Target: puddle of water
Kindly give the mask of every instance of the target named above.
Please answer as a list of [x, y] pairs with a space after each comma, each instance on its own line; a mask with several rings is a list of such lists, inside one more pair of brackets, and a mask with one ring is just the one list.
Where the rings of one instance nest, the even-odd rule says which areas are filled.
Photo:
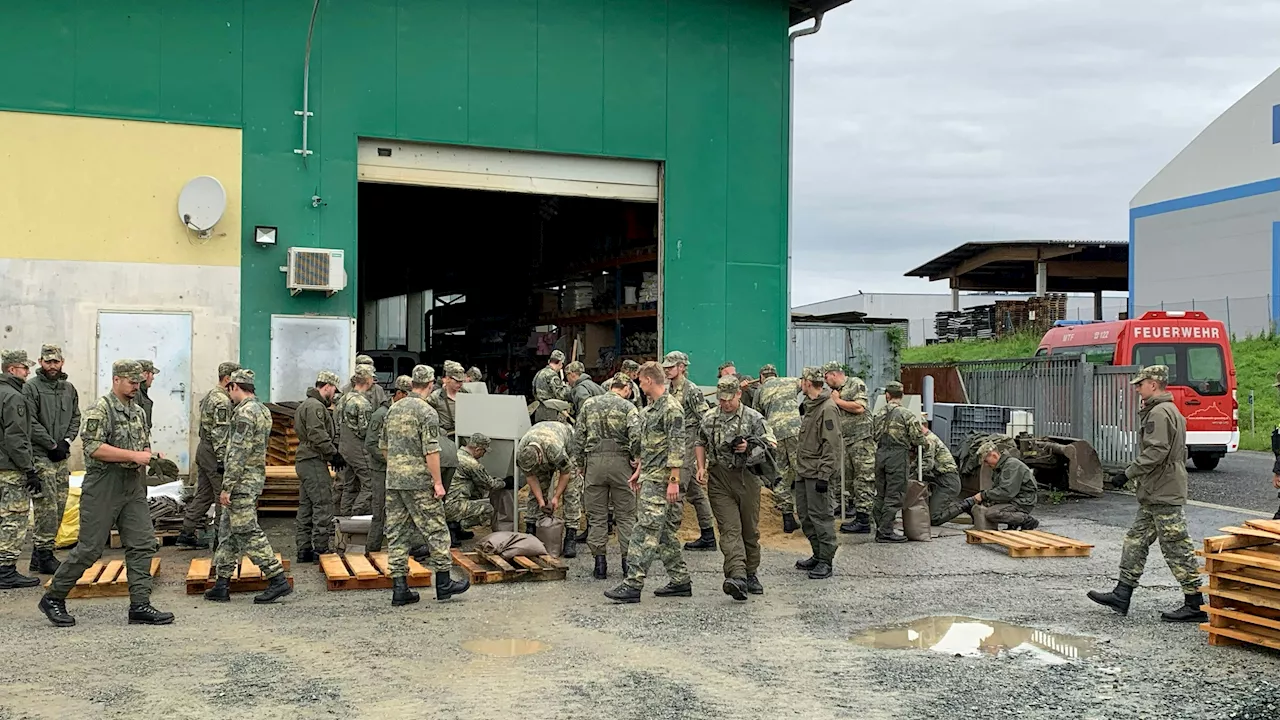
[[547, 647], [544, 643], [535, 640], [515, 638], [505, 638], [501, 639], [480, 639], [467, 641], [462, 643], [462, 648], [472, 653], [496, 657], [513, 657], [532, 654], [543, 651]]
[[1062, 664], [1089, 657], [1096, 653], [1096, 641], [1092, 638], [1050, 632], [1002, 622], [957, 616], [936, 616], [922, 618], [894, 626], [872, 629], [851, 639], [857, 644], [878, 649], [923, 649], [939, 653], [971, 657], [1008, 655], [1025, 657], [1046, 664]]

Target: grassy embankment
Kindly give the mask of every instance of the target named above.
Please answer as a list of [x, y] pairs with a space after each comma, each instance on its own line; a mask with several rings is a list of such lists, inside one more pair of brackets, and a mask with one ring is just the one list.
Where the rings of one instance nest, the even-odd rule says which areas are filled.
[[[1280, 424], [1280, 392], [1272, 387], [1280, 367], [1280, 334], [1234, 340], [1232, 347], [1237, 376], [1240, 411], [1241, 449], [1270, 451], [1270, 430]], [[1033, 355], [1040, 339], [1040, 334], [1020, 334], [999, 340], [940, 344], [929, 346], [902, 348], [903, 363], [955, 361], [1025, 357]], [[1248, 400], [1250, 389], [1254, 394], [1254, 432], [1250, 433], [1250, 416]]]

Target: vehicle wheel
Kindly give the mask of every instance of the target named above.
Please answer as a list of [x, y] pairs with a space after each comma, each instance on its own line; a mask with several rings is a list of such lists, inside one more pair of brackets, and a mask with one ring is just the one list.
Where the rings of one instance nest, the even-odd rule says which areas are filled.
[[1203, 454], [1194, 454], [1191, 458], [1195, 467], [1198, 471], [1205, 472], [1211, 471], [1215, 469], [1219, 463], [1221, 456], [1217, 455]]

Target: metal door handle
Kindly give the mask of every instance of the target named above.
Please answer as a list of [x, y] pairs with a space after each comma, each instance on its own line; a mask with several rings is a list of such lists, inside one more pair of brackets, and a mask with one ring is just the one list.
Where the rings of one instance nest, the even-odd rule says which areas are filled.
[[1183, 404], [1190, 405], [1200, 405], [1201, 401], [1196, 399], [1192, 399], [1190, 400], [1186, 400]]
[[171, 394], [179, 394], [184, 401], [186, 392], [185, 383], [179, 383], [178, 387], [171, 390]]

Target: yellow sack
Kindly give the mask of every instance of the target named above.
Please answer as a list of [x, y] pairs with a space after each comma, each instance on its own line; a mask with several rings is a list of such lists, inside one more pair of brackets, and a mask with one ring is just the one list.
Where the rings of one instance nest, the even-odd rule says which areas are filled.
[[80, 509], [81, 487], [69, 487], [68, 495], [63, 517], [55, 539], [55, 548], [65, 548], [78, 542], [78, 538], [80, 519]]

